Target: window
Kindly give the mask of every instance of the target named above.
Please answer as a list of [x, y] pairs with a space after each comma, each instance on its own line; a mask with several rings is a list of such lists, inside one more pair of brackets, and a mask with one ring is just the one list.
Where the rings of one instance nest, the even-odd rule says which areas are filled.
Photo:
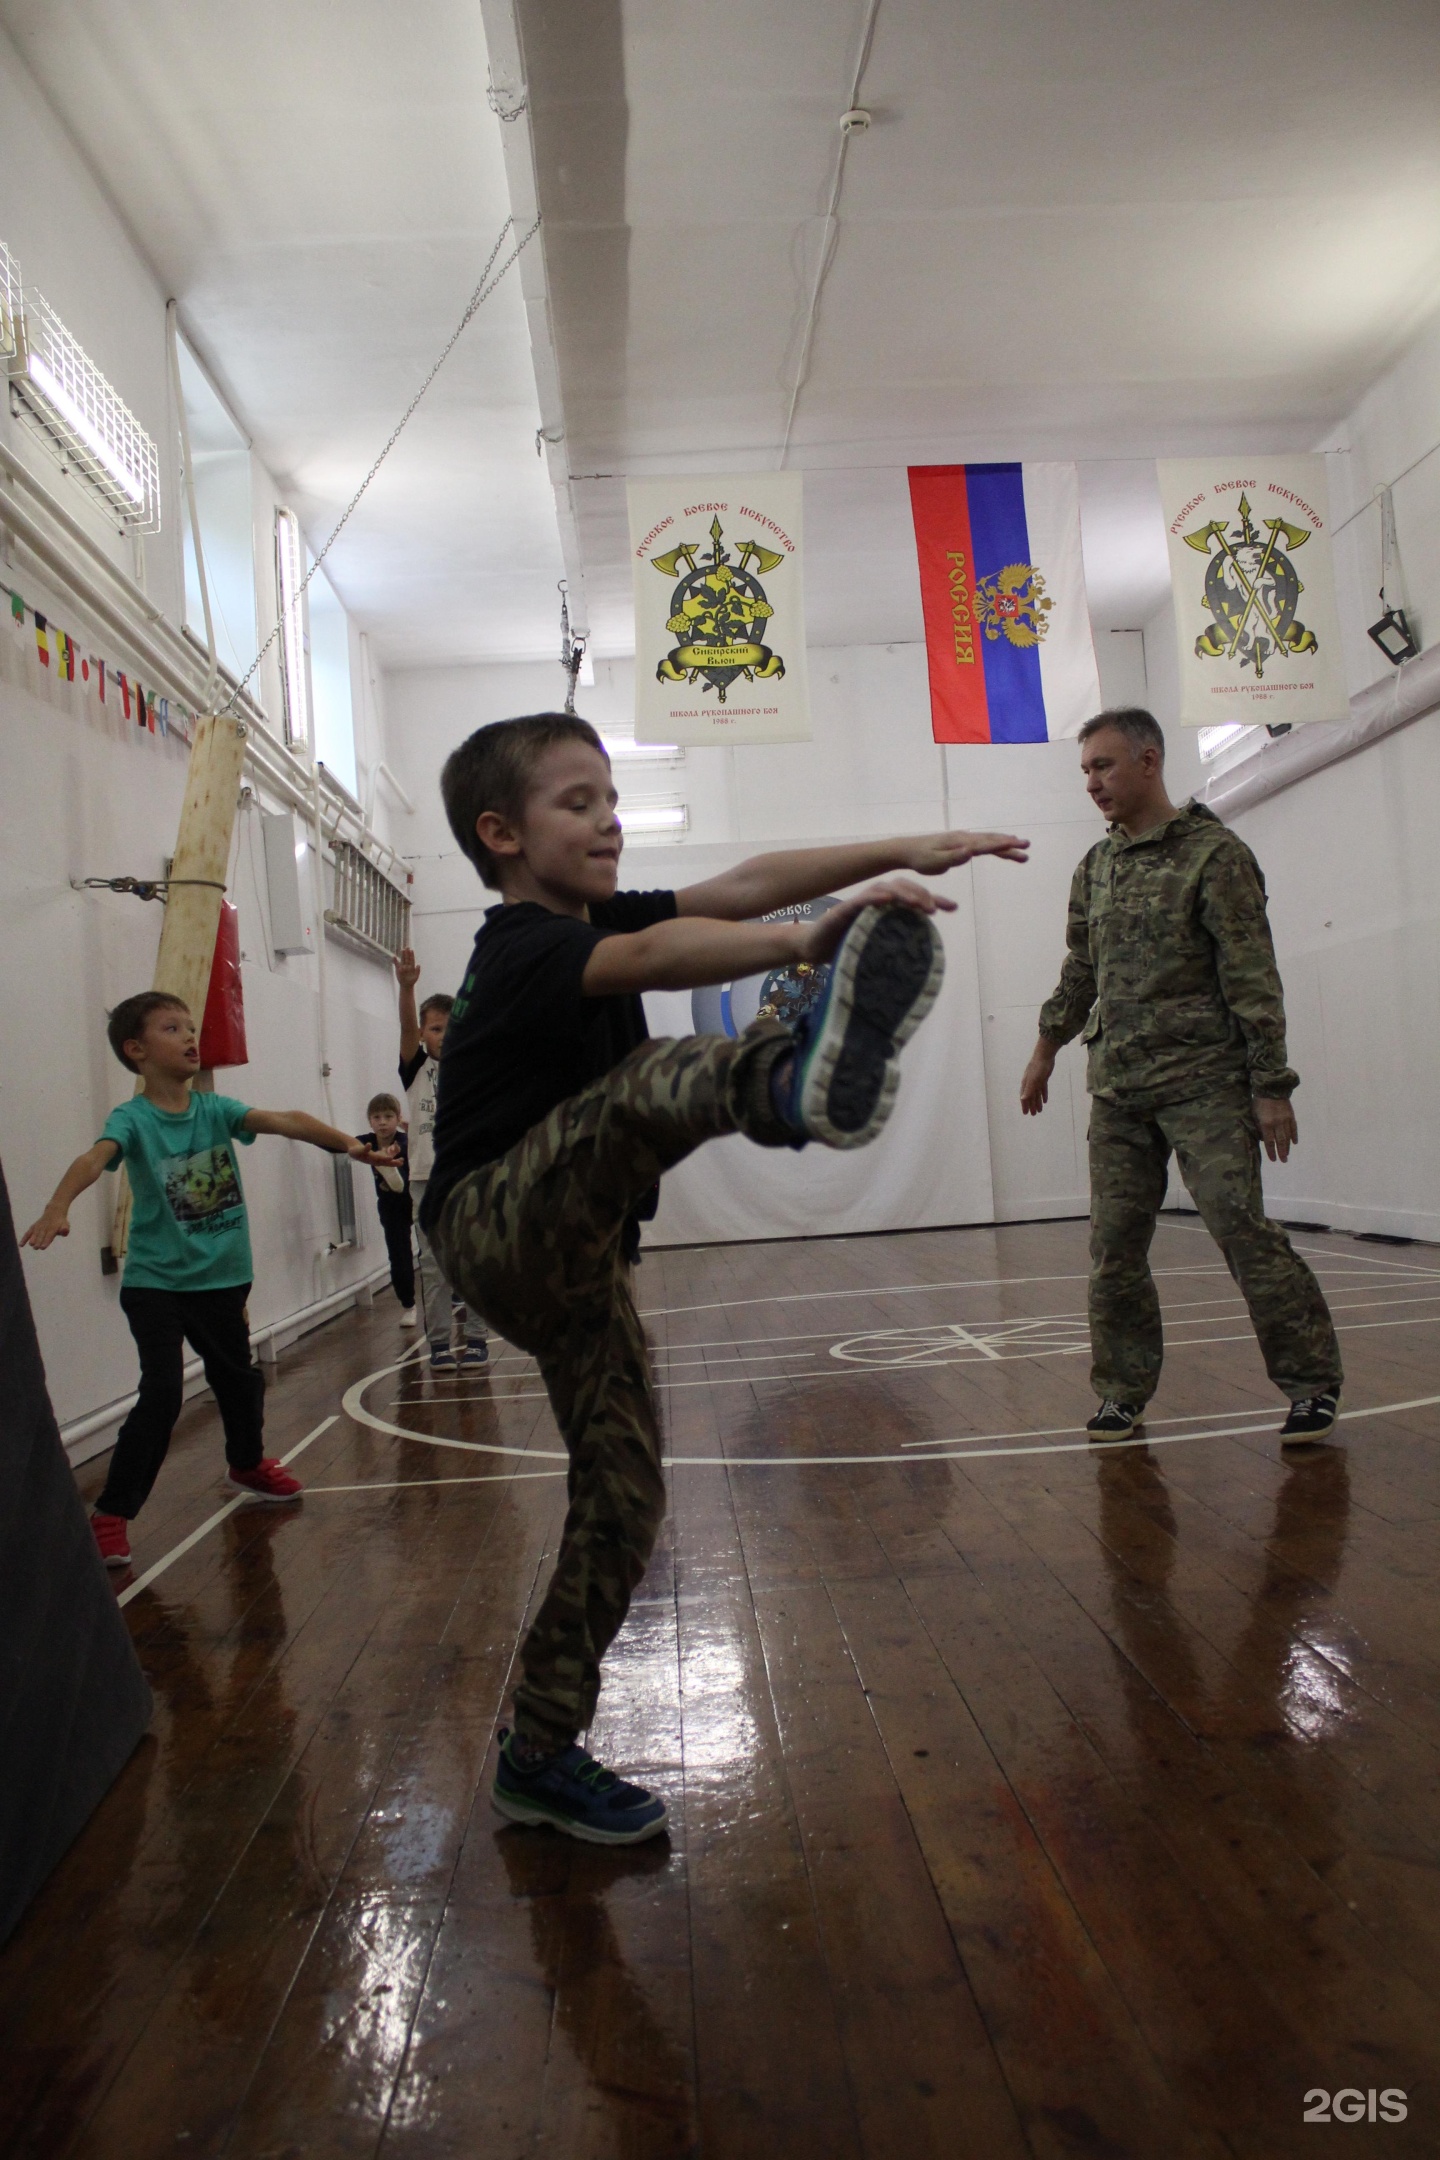
[[308, 589], [310, 652], [310, 682], [315, 756], [353, 797], [358, 790], [351, 663], [349, 621], [341, 603], [322, 570], [315, 572]]
[[[236, 682], [242, 678], [254, 659], [258, 642], [250, 447], [182, 337], [176, 344], [192, 461], [194, 489], [219, 662]], [[188, 511], [184, 518], [185, 627], [203, 644], [206, 625]]]
[[281, 633], [281, 666], [286, 740], [292, 747], [308, 747], [310, 739], [309, 648], [306, 620], [306, 598], [302, 562], [305, 550], [298, 520], [293, 512], [283, 508], [276, 511], [275, 526], [277, 588]]

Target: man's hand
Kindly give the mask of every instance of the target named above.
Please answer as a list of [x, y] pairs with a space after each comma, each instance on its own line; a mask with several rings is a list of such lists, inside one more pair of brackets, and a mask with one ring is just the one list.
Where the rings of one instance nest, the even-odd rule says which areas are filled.
[[412, 948], [404, 947], [394, 958], [394, 970], [398, 981], [402, 988], [413, 989], [420, 978], [421, 970]]
[[905, 866], [922, 875], [937, 876], [980, 855], [997, 855], [1007, 860], [1022, 864], [1028, 861], [1029, 841], [1010, 834], [988, 832], [976, 833], [957, 831], [918, 838], [909, 843]]
[[56, 1208], [52, 1203], [30, 1227], [19, 1240], [20, 1246], [29, 1246], [38, 1251], [47, 1249], [57, 1237], [65, 1237], [71, 1233], [67, 1210]]
[[902, 878], [889, 878], [841, 902], [820, 917], [798, 925], [796, 961], [820, 965], [832, 959], [852, 922], [866, 907], [891, 905], [911, 908], [923, 913], [955, 912], [956, 901]]
[[1254, 1115], [1267, 1156], [1272, 1161], [1285, 1162], [1292, 1147], [1298, 1144], [1298, 1126], [1290, 1100], [1279, 1098], [1255, 1097], [1253, 1103]]
[[1056, 1059], [1056, 1046], [1043, 1036], [1038, 1042], [1022, 1077], [1020, 1097], [1023, 1114], [1033, 1116], [1041, 1114], [1048, 1099], [1048, 1084], [1053, 1072]]

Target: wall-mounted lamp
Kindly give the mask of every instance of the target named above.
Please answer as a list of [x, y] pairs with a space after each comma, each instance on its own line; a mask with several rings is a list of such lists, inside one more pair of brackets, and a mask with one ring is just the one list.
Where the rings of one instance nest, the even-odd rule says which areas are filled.
[[1393, 664], [1397, 665], [1416, 654], [1419, 649], [1403, 610], [1396, 607], [1388, 607], [1378, 622], [1368, 627], [1367, 634]]

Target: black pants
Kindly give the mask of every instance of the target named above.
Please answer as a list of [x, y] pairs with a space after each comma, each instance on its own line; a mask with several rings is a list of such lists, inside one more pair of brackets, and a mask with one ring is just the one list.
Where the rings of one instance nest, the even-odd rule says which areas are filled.
[[105, 1486], [96, 1506], [98, 1512], [134, 1518], [148, 1497], [163, 1462], [182, 1405], [184, 1346], [187, 1339], [200, 1358], [221, 1415], [227, 1460], [234, 1469], [254, 1470], [263, 1456], [264, 1380], [252, 1357], [245, 1311], [250, 1284], [208, 1291], [176, 1292], [145, 1288], [121, 1289], [120, 1301], [140, 1356], [139, 1399], [119, 1430]]
[[377, 1195], [378, 1212], [387, 1247], [392, 1286], [401, 1306], [408, 1309], [415, 1305], [415, 1276], [412, 1234], [412, 1206], [410, 1194], [386, 1192]]

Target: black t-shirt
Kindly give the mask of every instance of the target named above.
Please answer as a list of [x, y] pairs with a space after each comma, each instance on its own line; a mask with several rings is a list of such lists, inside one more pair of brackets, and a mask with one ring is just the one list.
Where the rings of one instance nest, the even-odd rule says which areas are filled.
[[591, 907], [589, 922], [553, 912], [534, 902], [500, 905], [487, 911], [449, 1021], [441, 1059], [434, 1139], [436, 1153], [421, 1220], [432, 1223], [458, 1178], [500, 1157], [558, 1104], [603, 1076], [648, 1037], [642, 1001], [636, 993], [587, 998], [582, 991], [582, 976], [594, 948], [606, 935], [634, 933], [677, 915], [674, 892], [622, 893]]
[[[377, 1198], [383, 1201], [395, 1203], [408, 1196], [408, 1145], [406, 1131], [402, 1128], [397, 1130], [392, 1140], [384, 1145], [398, 1147], [399, 1159], [392, 1167], [398, 1171], [405, 1182], [404, 1190], [398, 1194], [385, 1182], [379, 1170], [371, 1166], [376, 1188]], [[373, 1129], [355, 1136], [378, 1149], [381, 1145]]]

